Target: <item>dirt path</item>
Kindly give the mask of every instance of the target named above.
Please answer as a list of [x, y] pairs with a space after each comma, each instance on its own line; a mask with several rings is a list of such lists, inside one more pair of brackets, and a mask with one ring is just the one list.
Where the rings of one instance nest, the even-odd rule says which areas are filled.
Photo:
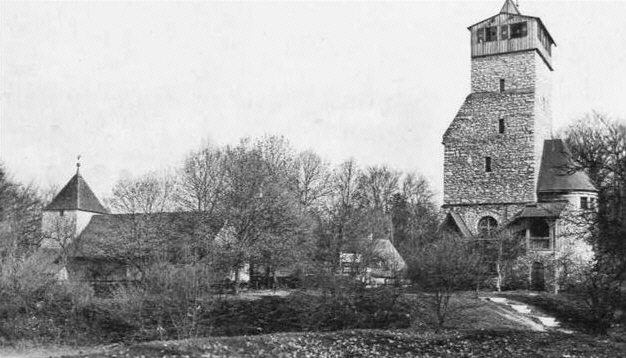
[[104, 351], [114, 349], [120, 346], [118, 343], [114, 345], [82, 347], [54, 346], [49, 346], [22, 348], [0, 347], [0, 358], [42, 358], [79, 355], [86, 354], [90, 354]]

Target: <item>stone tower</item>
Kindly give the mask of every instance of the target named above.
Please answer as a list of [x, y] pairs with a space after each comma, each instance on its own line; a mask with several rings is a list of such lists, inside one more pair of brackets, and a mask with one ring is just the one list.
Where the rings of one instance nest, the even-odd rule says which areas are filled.
[[552, 46], [556, 44], [539, 17], [522, 15], [511, 0], [507, 0], [499, 13], [469, 27], [471, 44], [471, 92], [443, 136], [444, 154], [444, 208], [464, 223], [466, 234], [474, 235], [485, 233], [506, 222], [526, 204], [537, 201], [537, 185], [544, 140], [551, 137], [551, 98]]

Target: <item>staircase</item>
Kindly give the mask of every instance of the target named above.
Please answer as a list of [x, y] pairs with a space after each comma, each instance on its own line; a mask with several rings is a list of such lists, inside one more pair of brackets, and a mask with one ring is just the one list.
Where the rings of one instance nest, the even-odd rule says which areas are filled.
[[[493, 302], [508, 310], [512, 310], [523, 316], [531, 319], [535, 324], [530, 325], [533, 330], [544, 331], [547, 329], [558, 329], [560, 324], [554, 317], [542, 315], [534, 314], [532, 310], [528, 305], [501, 297], [481, 297], [482, 300]], [[564, 332], [568, 332], [567, 331], [559, 329]], [[509, 315], [503, 314], [505, 316]]]

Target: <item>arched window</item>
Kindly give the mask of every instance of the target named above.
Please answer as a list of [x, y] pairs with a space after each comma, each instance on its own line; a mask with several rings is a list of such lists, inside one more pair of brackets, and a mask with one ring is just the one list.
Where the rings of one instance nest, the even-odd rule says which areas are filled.
[[493, 217], [489, 216], [484, 216], [486, 217], [481, 218], [478, 223], [478, 229], [479, 233], [483, 236], [491, 236], [495, 234], [497, 227], [497, 222]]

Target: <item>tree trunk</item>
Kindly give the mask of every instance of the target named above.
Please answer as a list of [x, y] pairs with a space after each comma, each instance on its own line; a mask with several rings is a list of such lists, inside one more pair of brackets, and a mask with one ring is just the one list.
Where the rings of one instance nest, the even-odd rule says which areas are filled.
[[239, 291], [240, 271], [240, 268], [237, 266], [235, 269], [234, 279], [233, 286], [233, 293], [234, 295], [238, 295]]
[[278, 284], [277, 280], [276, 271], [275, 269], [272, 270], [273, 282], [273, 291], [276, 292]]

